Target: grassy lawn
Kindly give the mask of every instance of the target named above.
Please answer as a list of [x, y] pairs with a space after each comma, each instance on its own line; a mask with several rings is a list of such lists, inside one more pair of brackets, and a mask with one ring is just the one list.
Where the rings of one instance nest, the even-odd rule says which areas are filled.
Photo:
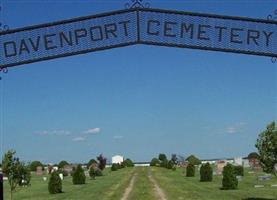
[[[246, 170], [244, 179], [239, 182], [239, 186], [237, 190], [220, 190], [222, 177], [218, 176], [214, 176], [213, 182], [209, 182], [207, 183], [199, 181], [199, 174], [195, 177], [189, 178], [184, 176], [182, 168], [175, 171], [165, 169], [153, 167], [151, 170], [155, 178], [168, 197], [168, 200], [187, 200], [191, 199], [195, 200], [199, 199], [212, 200], [230, 200], [263, 198], [266, 199], [276, 199], [277, 195], [277, 187], [270, 187], [271, 184], [277, 184], [277, 178], [273, 178], [272, 180], [268, 181], [258, 181], [256, 178], [257, 174], [249, 174]], [[265, 188], [254, 188], [254, 184], [265, 185]]]
[[[61, 194], [51, 195], [48, 192], [48, 181], [43, 181], [43, 176], [32, 176], [31, 186], [24, 188], [19, 188], [14, 194], [14, 200], [49, 200], [53, 199], [58, 200], [111, 200], [120, 199], [125, 189], [129, 183], [129, 181], [135, 169], [127, 168], [114, 172], [110, 172], [110, 169], [104, 170], [104, 177], [97, 177], [96, 180], [91, 180], [87, 177], [85, 185], [72, 185], [72, 177], [66, 177], [63, 181], [63, 189], [64, 193]], [[4, 200], [9, 199], [9, 187], [6, 181], [4, 187]]]
[[[110, 169], [105, 169], [103, 177], [99, 177], [95, 180], [90, 180], [88, 177], [86, 185], [73, 185], [71, 177], [66, 177], [63, 181], [63, 189], [64, 193], [55, 195], [48, 194], [47, 181], [43, 181], [42, 176], [33, 176], [30, 187], [17, 189], [19, 190], [14, 193], [14, 200], [54, 200], [92, 200], [120, 200], [125, 190], [128, 186], [133, 175], [136, 174], [133, 188], [130, 193], [128, 200], [155, 200], [155, 194], [153, 190], [153, 183], [151, 183], [148, 177], [150, 171], [156, 181], [167, 197], [167, 200], [195, 200], [199, 199], [208, 200], [238, 200], [247, 199], [252, 200], [257, 199], [261, 200], [264, 199], [276, 199], [277, 195], [277, 187], [269, 187], [273, 184], [277, 184], [277, 177], [269, 181], [258, 181], [256, 178], [257, 174], [250, 174], [246, 171], [242, 181], [239, 182], [239, 188], [236, 190], [230, 190], [226, 191], [220, 189], [222, 177], [218, 176], [214, 176], [213, 182], [199, 182], [199, 174], [195, 177], [189, 178], [185, 176], [182, 169], [178, 169], [174, 171], [156, 167], [137, 167], [133, 168], [126, 168], [114, 172], [110, 172]], [[5, 199], [9, 199], [8, 186], [6, 181], [4, 185], [5, 193]], [[256, 185], [265, 185], [265, 188], [253, 188]]]
[[153, 191], [153, 186], [150, 182], [148, 177], [149, 169], [150, 171], [149, 167], [136, 167], [136, 177], [134, 187], [129, 197], [130, 200], [153, 200], [155, 199]]

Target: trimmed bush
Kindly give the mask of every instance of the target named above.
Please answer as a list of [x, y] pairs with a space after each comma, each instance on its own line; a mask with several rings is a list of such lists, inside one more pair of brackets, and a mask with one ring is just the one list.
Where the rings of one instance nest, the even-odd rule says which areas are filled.
[[53, 194], [62, 193], [62, 181], [60, 177], [59, 176], [58, 172], [53, 172], [50, 177], [48, 184], [48, 190], [50, 194]]
[[98, 167], [95, 172], [95, 175], [98, 176], [103, 176], [103, 173], [102, 172]]
[[167, 158], [165, 154], [159, 154], [159, 160], [162, 161], [167, 160]]
[[171, 160], [170, 160], [167, 165], [168, 170], [169, 169], [173, 169], [174, 165], [174, 162]]
[[195, 165], [200, 165], [201, 163], [201, 162], [196, 156], [192, 155], [190, 155], [190, 156], [186, 158], [186, 162], [187, 161], [192, 164]]
[[225, 190], [236, 189], [238, 185], [238, 181], [235, 175], [234, 168], [232, 165], [228, 163], [224, 168], [223, 171], [222, 188], [223, 189]]
[[150, 163], [150, 166], [159, 166], [160, 164], [160, 163], [159, 159], [155, 158], [153, 158]]
[[68, 165], [69, 163], [67, 161], [63, 160], [59, 162], [61, 163], [58, 164], [58, 168], [61, 169], [63, 169], [65, 165]]
[[81, 166], [82, 165], [78, 165], [76, 169], [73, 173], [73, 183], [74, 185], [85, 184], [86, 178], [84, 171]]
[[113, 163], [111, 167], [111, 171], [117, 171], [119, 169], [119, 165], [115, 163]]
[[207, 164], [202, 165], [200, 169], [200, 181], [203, 182], [211, 182], [213, 178], [213, 170], [210, 164], [209, 163], [205, 163]]
[[160, 167], [168, 168], [168, 160], [166, 158], [165, 160], [162, 160], [161, 164], [160, 162]]
[[128, 158], [129, 159], [124, 160], [122, 164], [124, 168], [125, 167], [134, 167], [134, 164], [132, 160]]
[[87, 168], [89, 169], [90, 168], [92, 164], [97, 164], [97, 161], [95, 159], [91, 159], [87, 164]]
[[89, 174], [92, 179], [95, 179], [96, 176], [103, 176], [103, 173], [102, 172], [99, 168], [95, 167], [91, 167], [89, 170]]
[[176, 171], [177, 168], [175, 164], [172, 169], [174, 171]]
[[194, 177], [195, 175], [195, 166], [193, 164], [189, 163], [186, 169], [186, 176], [189, 177]]
[[244, 170], [243, 166], [234, 166], [234, 172], [236, 176], [244, 176]]
[[30, 163], [30, 167], [29, 165], [31, 171], [36, 171], [38, 166], [41, 166], [43, 169], [43, 164], [39, 161], [34, 161]]
[[89, 174], [92, 179], [95, 179], [96, 175], [96, 168], [92, 167], [89, 169]]

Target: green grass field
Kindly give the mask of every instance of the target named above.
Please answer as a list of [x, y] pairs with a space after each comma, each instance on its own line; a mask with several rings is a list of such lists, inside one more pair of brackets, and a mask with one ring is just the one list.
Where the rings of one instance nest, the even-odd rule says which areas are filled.
[[129, 197], [130, 200], [132, 199], [139, 200], [151, 200], [155, 199], [155, 197], [153, 193], [153, 186], [150, 182], [148, 178], [149, 169], [145, 167], [137, 167], [136, 172], [137, 173], [135, 181], [135, 185]]
[[[155, 178], [159, 183], [164, 190], [169, 200], [199, 200], [197, 199], [214, 200], [216, 199], [221, 200], [229, 200], [254, 199], [264, 198], [265, 199], [276, 199], [277, 195], [277, 187], [269, 187], [273, 184], [277, 184], [277, 177], [269, 181], [258, 181], [255, 174], [248, 174], [246, 171], [242, 181], [239, 181], [239, 185], [237, 190], [220, 190], [222, 177], [218, 176], [213, 176], [213, 182], [199, 182], [199, 174], [196, 175], [196, 177], [185, 177], [183, 170], [179, 169], [175, 171], [159, 168], [150, 168]], [[254, 185], [260, 185], [262, 184], [266, 186], [263, 188], [254, 188]]]
[[[126, 168], [114, 172], [110, 172], [110, 169], [105, 169], [103, 177], [99, 177], [95, 180], [91, 180], [87, 177], [87, 184], [78, 186], [74, 185], [73, 186], [71, 177], [66, 177], [63, 181], [63, 189], [64, 193], [55, 195], [49, 195], [47, 188], [47, 182], [43, 181], [42, 176], [32, 176], [31, 187], [21, 188], [14, 193], [14, 200], [49, 200], [53, 199], [62, 200], [121, 200], [125, 190], [129, 185], [131, 178], [135, 176], [133, 188], [128, 196], [128, 200], [159, 200], [154, 191], [154, 185], [149, 179], [150, 174], [156, 181], [158, 185], [163, 191], [167, 200], [226, 200], [238, 200], [247, 199], [256, 200], [276, 199], [277, 195], [277, 187], [271, 187], [272, 184], [277, 184], [277, 177], [269, 181], [258, 181], [256, 177], [258, 174], [250, 174], [246, 171], [242, 181], [239, 182], [239, 186], [237, 190], [232, 190], [226, 191], [220, 189], [221, 185], [221, 176], [214, 176], [213, 182], [205, 183], [199, 181], [199, 174], [195, 177], [191, 178], [185, 177], [184, 173], [182, 169], [178, 169], [174, 171], [156, 167], [136, 167], [134, 168]], [[266, 186], [263, 188], [253, 188], [257, 184]], [[9, 193], [5, 192], [5, 199], [9, 199]], [[8, 188], [8, 186], [6, 182], [4, 188], [6, 192]]]
[[[14, 200], [77, 200], [109, 200], [120, 199], [121, 195], [129, 183], [129, 181], [133, 174], [134, 170], [130, 168], [118, 171], [112, 173], [109, 169], [104, 170], [104, 176], [95, 178], [97, 180], [92, 180], [87, 177], [86, 185], [72, 185], [72, 177], [66, 177], [63, 181], [63, 189], [64, 193], [52, 195], [48, 194], [48, 182], [43, 180], [42, 176], [33, 176], [31, 182], [31, 186], [23, 188], [18, 189], [14, 194]], [[9, 199], [9, 192], [4, 192], [4, 199]], [[9, 189], [7, 182], [4, 186], [4, 191]]]

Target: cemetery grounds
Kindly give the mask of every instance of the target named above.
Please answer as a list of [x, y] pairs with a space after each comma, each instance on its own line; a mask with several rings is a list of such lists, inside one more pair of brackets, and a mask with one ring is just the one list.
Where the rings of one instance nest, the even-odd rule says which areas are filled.
[[[220, 190], [222, 177], [214, 174], [212, 182], [199, 182], [199, 172], [198, 170], [195, 177], [185, 177], [184, 169], [180, 168], [174, 171], [158, 167], [136, 167], [122, 169], [112, 172], [108, 167], [104, 171], [104, 176], [98, 177], [94, 181], [87, 177], [85, 185], [73, 185], [71, 176], [66, 177], [63, 181], [63, 193], [52, 195], [48, 193], [48, 180], [44, 182], [43, 177], [46, 175], [38, 176], [32, 173], [31, 186], [20, 188], [14, 193], [14, 200], [90, 200], [176, 200], [226, 200], [264, 200], [277, 199], [277, 187], [271, 187], [277, 184], [277, 178], [273, 176], [271, 180], [260, 181], [256, 179], [258, 175], [265, 174], [261, 172], [251, 172], [246, 168], [243, 179], [239, 183], [238, 189], [234, 190]], [[9, 199], [8, 185], [5, 181], [4, 188], [5, 192], [4, 199]], [[261, 185], [264, 187], [255, 188], [254, 185]]]

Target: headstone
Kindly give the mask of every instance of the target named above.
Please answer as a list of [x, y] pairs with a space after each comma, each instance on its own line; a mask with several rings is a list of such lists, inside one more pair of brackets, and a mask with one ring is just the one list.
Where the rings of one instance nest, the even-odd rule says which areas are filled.
[[254, 185], [255, 188], [263, 188], [265, 186], [263, 185]]
[[3, 177], [3, 181], [7, 181], [8, 179], [8, 177]]
[[69, 174], [72, 172], [73, 168], [73, 166], [71, 165], [65, 165], [63, 168], [63, 170], [67, 172]]
[[197, 168], [198, 171], [200, 171], [202, 165], [198, 165]]
[[257, 177], [259, 181], [262, 181], [271, 180], [272, 176], [270, 175], [262, 175], [264, 176], [259, 176]]
[[50, 174], [51, 174], [53, 170], [53, 166], [52, 165], [48, 165], [47, 168], [47, 173]]
[[89, 177], [87, 176], [89, 176], [89, 172], [87, 171], [85, 171], [85, 176]]
[[22, 181], [21, 179], [22, 186], [25, 187], [27, 186], [27, 181], [23, 179]]
[[62, 181], [63, 179], [63, 174], [61, 173], [60, 172], [59, 176]]
[[43, 177], [43, 181], [47, 181], [47, 177]]
[[274, 171], [277, 172], [277, 162], [274, 166]]
[[38, 166], [36, 169], [36, 175], [39, 176], [43, 175], [43, 170], [42, 166]]
[[273, 184], [273, 185], [270, 186], [272, 187], [277, 187], [277, 184]]
[[223, 171], [223, 169], [226, 164], [227, 163], [223, 160], [219, 161], [217, 161], [216, 166], [216, 170], [215, 168], [216, 175], [221, 175]]
[[236, 176], [236, 177], [238, 181], [242, 181], [242, 176]]

